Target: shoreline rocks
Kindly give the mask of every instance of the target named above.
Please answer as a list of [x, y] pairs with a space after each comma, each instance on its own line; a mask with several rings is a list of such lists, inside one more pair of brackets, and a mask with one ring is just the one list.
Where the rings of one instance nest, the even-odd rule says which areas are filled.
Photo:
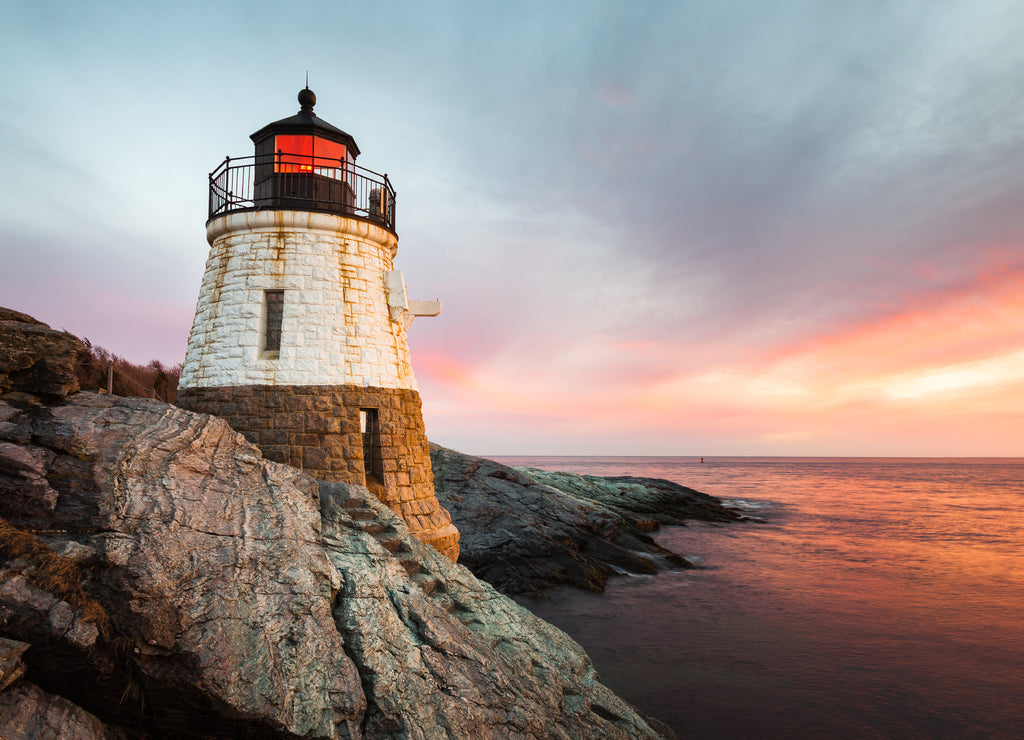
[[741, 516], [715, 498], [665, 480], [642, 478], [605, 478], [510, 467], [492, 460], [470, 456], [434, 444], [430, 445], [437, 497], [462, 533], [461, 563], [505, 594], [539, 596], [557, 586], [567, 585], [597, 592], [603, 591], [608, 576], [624, 572], [650, 574], [663, 569], [695, 567], [685, 558], [661, 546], [645, 533], [666, 525], [684, 525], [687, 520], [719, 522], [737, 521]]
[[[0, 737], [477, 738], [659, 738], [671, 733], [660, 724], [657, 729], [601, 683], [586, 654], [575, 642], [412, 536], [402, 521], [359, 485], [317, 482], [298, 469], [271, 462], [223, 420], [154, 401], [80, 392], [67, 380], [79, 341], [11, 311], [0, 317], [0, 548]], [[32, 352], [33, 336], [55, 343], [46, 353]]]

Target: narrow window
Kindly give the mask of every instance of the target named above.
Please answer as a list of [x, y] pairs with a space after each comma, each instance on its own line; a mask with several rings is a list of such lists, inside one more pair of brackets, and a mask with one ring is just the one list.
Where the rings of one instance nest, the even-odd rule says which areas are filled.
[[280, 351], [284, 300], [283, 296], [284, 290], [266, 290], [265, 295], [265, 313], [266, 321], [265, 326], [263, 351], [276, 352]]
[[360, 409], [360, 422], [362, 437], [364, 472], [367, 484], [376, 483], [383, 485], [382, 455], [381, 457], [378, 409]]

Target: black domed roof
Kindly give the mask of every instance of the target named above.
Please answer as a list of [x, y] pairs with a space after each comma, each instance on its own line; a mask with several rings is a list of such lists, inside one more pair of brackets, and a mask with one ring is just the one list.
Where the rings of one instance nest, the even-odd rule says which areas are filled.
[[359, 155], [359, 148], [351, 135], [318, 117], [313, 111], [316, 100], [316, 94], [307, 87], [299, 91], [298, 100], [302, 108], [294, 115], [266, 125], [249, 136], [256, 145], [270, 137], [280, 134], [314, 135], [328, 140], [346, 144], [354, 158]]

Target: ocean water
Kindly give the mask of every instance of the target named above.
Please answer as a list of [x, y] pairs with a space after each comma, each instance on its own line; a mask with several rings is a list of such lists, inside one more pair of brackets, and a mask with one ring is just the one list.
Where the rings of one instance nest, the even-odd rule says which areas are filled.
[[546, 600], [520, 602], [570, 634], [586, 648], [604, 682], [646, 713], [664, 721], [685, 738], [1024, 738], [1024, 459], [705, 458], [612, 457], [500, 457], [502, 463], [581, 473], [662, 477], [737, 503], [764, 522], [715, 526], [706, 524], [664, 529], [655, 537], [666, 547], [702, 560], [701, 570], [615, 578], [602, 596], [562, 589]]

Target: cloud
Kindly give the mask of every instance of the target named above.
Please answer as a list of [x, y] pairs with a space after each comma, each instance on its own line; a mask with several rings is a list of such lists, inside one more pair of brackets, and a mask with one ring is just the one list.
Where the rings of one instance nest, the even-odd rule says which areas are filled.
[[323, 44], [264, 22], [270, 4], [75, 7], [40, 3], [15, 7], [0, 34], [0, 63], [33, 73], [11, 76], [0, 98], [0, 152], [8, 166], [0, 177], [0, 300], [88, 336], [135, 360], [180, 361], [207, 250], [204, 234], [206, 174], [224, 157], [250, 153], [249, 132], [291, 112], [307, 68], [322, 116], [357, 137], [365, 166], [389, 173], [398, 188], [399, 266], [415, 297], [443, 299], [442, 317], [416, 322], [409, 335], [430, 426], [493, 451], [673, 451], [715, 443], [721, 451], [854, 450], [886, 435], [913, 451], [942, 440], [921, 424], [930, 412], [935, 429], [974, 424], [1007, 430], [997, 396], [1019, 397], [1013, 376], [1019, 337], [1024, 137], [1024, 6], [1014, 2], [815, 3], [802, 0], [644, 4], [577, 0], [567, 3], [341, 6], [312, 1], [290, 9], [296, 28], [342, 28], [339, 43]]
[[[732, 440], [729, 452], [753, 454], [785, 450], [786, 443], [824, 454], [843, 454], [842, 445], [856, 445], [872, 454], [888, 454], [881, 443], [894, 429], [914, 440], [906, 450], [927, 449], [927, 443], [941, 446], [949, 454], [1018, 454], [1016, 437], [1004, 437], [1011, 409], [1024, 412], [1024, 354], [1020, 351], [1024, 313], [1024, 267], [996, 262], [979, 274], [894, 313], [836, 332], [762, 347], [659, 342], [579, 343], [526, 356], [503, 355], [479, 366], [463, 365], [448, 374], [435, 372], [436, 354], [417, 352], [417, 369], [434, 399], [445, 399], [450, 407], [475, 408], [478, 423], [500, 425], [509, 433], [508, 418], [530, 415], [536, 426], [575, 434], [560, 451], [587, 451], [589, 445], [615, 443], [623, 454], [672, 454], [683, 428], [698, 436]], [[524, 434], [515, 450], [538, 452]], [[442, 435], [454, 430], [441, 422]]]

